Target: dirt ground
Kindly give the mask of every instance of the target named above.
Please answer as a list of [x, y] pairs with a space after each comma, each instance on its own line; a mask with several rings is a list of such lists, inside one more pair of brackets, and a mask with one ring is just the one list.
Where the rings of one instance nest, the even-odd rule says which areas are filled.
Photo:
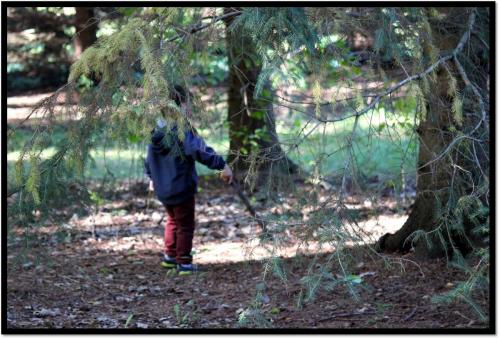
[[[160, 266], [163, 226], [163, 210], [161, 205], [138, 194], [126, 193], [102, 206], [96, 216], [74, 214], [66, 222], [56, 225], [49, 223], [37, 229], [37, 239], [29, 245], [29, 252], [24, 249], [23, 229], [15, 227], [9, 235], [7, 265], [7, 328], [234, 328], [239, 327], [306, 328], [419, 328], [443, 329], [464, 328], [472, 329], [487, 328], [489, 323], [480, 321], [470, 307], [464, 303], [436, 304], [430, 300], [433, 296], [450, 290], [466, 277], [463, 273], [448, 266], [444, 258], [417, 264], [411, 253], [404, 256], [392, 255], [370, 256], [368, 251], [354, 251], [356, 260], [354, 273], [359, 279], [355, 291], [358, 298], [354, 298], [343, 284], [329, 290], [318, 290], [315, 300], [298, 304], [299, 296], [307, 291], [301, 282], [313, 257], [308, 253], [297, 254], [297, 244], [292, 241], [280, 252], [286, 271], [286, 283], [269, 273], [263, 278], [264, 267], [269, 256], [256, 241], [257, 227], [229, 188], [212, 188], [202, 183], [202, 189], [197, 198], [197, 226], [194, 245], [194, 259], [201, 271], [192, 276], [180, 277]], [[400, 227], [406, 215], [389, 207], [364, 220], [365, 227], [375, 238], [388, 231], [392, 232]], [[319, 268], [333, 249], [326, 248], [316, 259], [319, 264], [312, 267]], [[488, 295], [477, 300], [488, 315]], [[340, 272], [338, 265], [329, 263], [331, 272]], [[95, 223], [95, 237], [91, 234]], [[385, 205], [392, 206], [389, 198]]]

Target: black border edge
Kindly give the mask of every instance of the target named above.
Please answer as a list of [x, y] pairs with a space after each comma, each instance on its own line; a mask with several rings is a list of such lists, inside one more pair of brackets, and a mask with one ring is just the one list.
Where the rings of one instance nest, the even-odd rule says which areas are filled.
[[[490, 53], [490, 182], [490, 211], [490, 298], [489, 327], [478, 329], [460, 329], [456, 328], [442, 329], [420, 328], [416, 329], [404, 328], [355, 328], [351, 329], [319, 328], [237, 329], [204, 329], [200, 328], [184, 329], [100, 329], [96, 328], [66, 329], [43, 329], [7, 328], [7, 321], [7, 212], [7, 182], [4, 178], [1, 183], [2, 196], [1, 231], [1, 264], [1, 334], [227, 334], [356, 334], [496, 334], [496, 213], [495, 209], [496, 197], [496, 105], [496, 48], [491, 48]], [[2, 80], [7, 78], [7, 55], [6, 51], [7, 37], [7, 7], [46, 6], [56, 4], [60, 6], [72, 6], [76, 2], [66, 1], [1, 1], [2, 32], [1, 36], [2, 56]], [[496, 46], [496, 1], [430, 1], [425, 3], [434, 6], [445, 6], [456, 5], [460, 7], [488, 7], [490, 11], [490, 45]], [[7, 127], [7, 88], [5, 83], [2, 87], [2, 131], [1, 135], [2, 147], [2, 155], [1, 164], [2, 176], [7, 176], [7, 138], [5, 131]], [[321, 6], [332, 2], [307, 1], [277, 1], [253, 2], [261, 7], [278, 6], [289, 4]], [[205, 6], [209, 4], [230, 4], [243, 6], [252, 2], [237, 1], [223, 2], [214, 1], [210, 2], [197, 1], [187, 2], [179, 1], [175, 3], [184, 7]], [[356, 6], [379, 7], [388, 3], [379, 1], [375, 2], [365, 1], [354, 2], [348, 1], [334, 4], [340, 7], [356, 5]], [[174, 4], [173, 2], [147, 1], [141, 2], [137, 1], [131, 2], [126, 1], [121, 3], [136, 7], [159, 4]], [[104, 6], [116, 5], [117, 1], [104, 1], [100, 2], [78, 1], [78, 5], [89, 6], [97, 4]], [[395, 1], [390, 4], [422, 7], [422, 1], [411, 1], [405, 2]]]

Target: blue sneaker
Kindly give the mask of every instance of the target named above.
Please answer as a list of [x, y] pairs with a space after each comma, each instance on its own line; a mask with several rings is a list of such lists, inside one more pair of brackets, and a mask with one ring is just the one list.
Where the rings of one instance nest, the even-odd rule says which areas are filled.
[[190, 275], [197, 271], [197, 267], [195, 265], [191, 264], [179, 264], [177, 267], [178, 274], [182, 276], [183, 275]]
[[164, 258], [160, 265], [165, 268], [169, 269], [173, 269], [177, 267], [177, 264], [176, 259], [171, 257], [166, 254], [165, 253]]

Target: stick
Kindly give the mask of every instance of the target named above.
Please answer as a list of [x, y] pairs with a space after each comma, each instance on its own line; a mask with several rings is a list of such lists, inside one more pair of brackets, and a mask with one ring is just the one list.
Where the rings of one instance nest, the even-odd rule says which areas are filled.
[[418, 306], [417, 306], [406, 316], [405, 316], [403, 320], [406, 321], [407, 321], [412, 318], [415, 314], [418, 308]]
[[[360, 312], [356, 311], [354, 312], [338, 313], [327, 317], [316, 320], [316, 322], [320, 322], [328, 320], [338, 320], [336, 319], [339, 318], [343, 318], [355, 316], [360, 315], [368, 315], [373, 314], [375, 313], [371, 311], [367, 312]], [[344, 320], [342, 319], [338, 319], [339, 320]]]
[[267, 228], [263, 221], [257, 215], [255, 210], [251, 204], [247, 197], [239, 185], [235, 180], [231, 184], [238, 196], [245, 206], [248, 211], [251, 215], [257, 222], [261, 228], [264, 233], [267, 233]]

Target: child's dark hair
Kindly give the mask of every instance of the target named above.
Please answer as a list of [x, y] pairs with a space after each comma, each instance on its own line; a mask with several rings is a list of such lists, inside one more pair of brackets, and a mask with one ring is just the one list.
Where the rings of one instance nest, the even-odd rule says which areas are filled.
[[169, 98], [174, 101], [180, 107], [182, 103], [186, 103], [188, 99], [188, 95], [189, 95], [183, 87], [179, 85], [175, 85], [170, 91]]

